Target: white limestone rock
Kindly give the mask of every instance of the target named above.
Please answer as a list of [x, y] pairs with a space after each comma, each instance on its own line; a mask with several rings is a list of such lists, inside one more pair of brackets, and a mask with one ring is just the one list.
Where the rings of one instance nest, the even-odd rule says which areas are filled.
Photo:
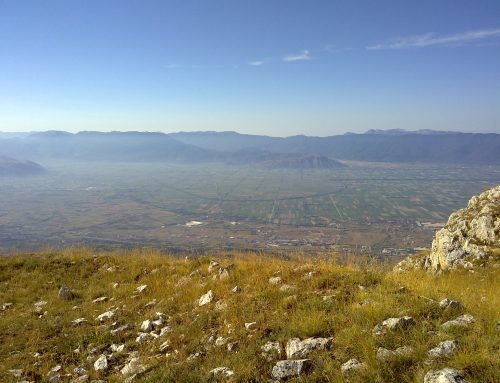
[[282, 355], [282, 349], [281, 345], [279, 341], [269, 341], [262, 346], [261, 345], [262, 354], [266, 359], [270, 361], [274, 358], [280, 359]]
[[103, 354], [99, 356], [99, 357], [94, 363], [94, 370], [97, 372], [103, 372], [107, 370], [108, 368], [108, 361], [106, 355]]
[[144, 321], [143, 321], [140, 327], [141, 331], [145, 332], [149, 332], [153, 330], [153, 324], [151, 320], [146, 320]]
[[219, 262], [215, 261], [211, 260], [213, 261], [210, 261], [210, 263], [208, 267], [208, 271], [209, 273], [216, 269], [220, 264]]
[[288, 359], [302, 358], [310, 353], [310, 352], [320, 350], [326, 350], [330, 349], [333, 343], [333, 338], [310, 338], [303, 340], [298, 339], [300, 338], [291, 338], [287, 343], [285, 349], [286, 354]]
[[388, 331], [392, 331], [402, 329], [406, 329], [417, 324], [414, 318], [407, 316], [403, 317], [397, 317], [389, 318], [380, 323], [375, 326], [373, 330], [373, 334], [377, 336], [384, 335]]
[[269, 284], [273, 285], [277, 285], [282, 283], [283, 281], [281, 277], [277, 276], [269, 278], [268, 283], [269, 281]]
[[435, 359], [440, 358], [447, 357], [451, 356], [457, 352], [459, 347], [459, 344], [457, 340], [447, 340], [441, 342], [435, 347], [428, 351], [428, 354], [431, 359]]
[[109, 310], [97, 316], [96, 320], [103, 322], [113, 319], [115, 316], [115, 311], [113, 310]]
[[467, 383], [467, 382], [460, 371], [450, 368], [445, 368], [440, 370], [431, 370], [425, 375], [424, 379], [424, 383]]
[[457, 310], [463, 307], [459, 301], [448, 298], [446, 298], [439, 302], [439, 306], [444, 310]]
[[272, 378], [277, 379], [287, 379], [309, 373], [313, 369], [312, 361], [308, 359], [298, 359], [294, 360], [290, 360], [278, 361], [272, 370], [271, 374]]
[[218, 377], [222, 377], [229, 378], [233, 376], [235, 372], [227, 367], [218, 367], [213, 369], [209, 372], [209, 376], [217, 378]]
[[257, 324], [257, 322], [249, 322], [245, 323], [245, 329], [248, 331], [256, 331], [258, 327]]
[[348, 375], [348, 374], [356, 372], [365, 370], [367, 367], [366, 363], [365, 363], [353, 358], [349, 360], [341, 365], [341, 371], [342, 375]]
[[212, 302], [214, 299], [214, 294], [211, 289], [208, 292], [200, 297], [198, 302], [199, 306], [203, 306], [208, 304]]
[[129, 360], [129, 361], [120, 371], [122, 375], [133, 375], [141, 373], [145, 371], [146, 369], [147, 368], [140, 363], [140, 359], [138, 357], [134, 357]]
[[446, 322], [441, 325], [442, 330], [447, 330], [459, 328], [465, 329], [471, 326], [475, 321], [475, 319], [472, 315], [468, 314], [464, 314], [452, 320]]
[[478, 261], [483, 262], [487, 260], [492, 248], [500, 246], [500, 185], [499, 185], [484, 192], [478, 196], [474, 196], [470, 199], [467, 207], [451, 214], [445, 226], [437, 232], [432, 243], [431, 253], [424, 257], [411, 257], [404, 260], [394, 267], [394, 271], [403, 271], [420, 268], [435, 272], [465, 268], [469, 269], [473, 267], [473, 262]]
[[136, 288], [136, 293], [140, 293], [139, 294], [145, 291], [148, 287], [147, 285], [141, 285]]

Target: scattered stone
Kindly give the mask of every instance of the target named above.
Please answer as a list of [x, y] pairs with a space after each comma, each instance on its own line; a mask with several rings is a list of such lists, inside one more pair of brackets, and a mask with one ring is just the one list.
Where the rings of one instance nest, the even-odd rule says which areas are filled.
[[273, 359], [273, 357], [281, 358], [282, 354], [282, 349], [281, 345], [279, 341], [269, 341], [261, 347], [262, 352], [263, 351], [262, 355], [266, 357], [269, 361]]
[[51, 377], [55, 375], [62, 370], [62, 366], [60, 365], [58, 365], [54, 367], [47, 373], [48, 378], [49, 377]]
[[160, 332], [159, 336], [161, 337], [167, 334], [167, 333], [171, 333], [172, 332], [172, 328], [171, 327], [167, 325], [168, 326], [163, 327], [160, 331]]
[[189, 278], [185, 276], [184, 276], [180, 278], [179, 279], [176, 284], [176, 287], [181, 287], [185, 285], [189, 282]]
[[203, 306], [208, 304], [212, 302], [214, 298], [214, 293], [210, 289], [206, 294], [202, 295], [199, 299], [199, 306]]
[[201, 275], [202, 273], [200, 269], [197, 269], [193, 271], [189, 274], [189, 277], [193, 277]]
[[141, 293], [147, 289], [149, 287], [146, 285], [140, 285], [142, 286], [138, 286], [135, 291], [138, 293]]
[[322, 296], [322, 300], [327, 302], [330, 301], [334, 300], [336, 298], [336, 294], [331, 294], [333, 295], [328, 295]]
[[442, 309], [457, 310], [461, 308], [462, 308], [462, 306], [459, 301], [454, 300], [452, 299], [446, 298], [439, 302], [439, 305]]
[[143, 321], [140, 327], [140, 329], [144, 332], [149, 332], [153, 330], [153, 324], [151, 320], [146, 320], [144, 321]]
[[219, 273], [218, 277], [220, 280], [228, 278], [230, 276], [228, 268], [221, 267], [220, 269], [219, 267]]
[[327, 350], [331, 348], [333, 342], [333, 338], [309, 338], [302, 341], [298, 338], [291, 338], [287, 343], [285, 348], [286, 354], [288, 359], [301, 358], [313, 351], [320, 350]]
[[218, 336], [220, 337], [217, 337], [215, 341], [215, 345], [219, 347], [225, 345], [228, 341], [228, 339], [222, 336]]
[[102, 297], [98, 297], [91, 302], [95, 304], [105, 302], [109, 300], [109, 298], [105, 296], [100, 296]]
[[157, 303], [157, 301], [158, 300], [154, 299], [153, 300], [149, 302], [144, 305], [144, 308], [150, 308], [154, 307]]
[[475, 318], [472, 315], [468, 314], [464, 314], [452, 320], [448, 321], [441, 325], [442, 330], [448, 330], [454, 328], [467, 328], [475, 322]]
[[70, 380], [70, 383], [84, 383], [88, 382], [90, 378], [89, 375], [85, 374], [78, 377], [74, 378]]
[[211, 272], [220, 265], [219, 262], [215, 261], [211, 260], [213, 261], [210, 261], [210, 263], [208, 267], [208, 272]]
[[457, 370], [449, 368], [445, 368], [440, 370], [431, 370], [425, 375], [424, 379], [424, 383], [467, 383], [461, 372]]
[[285, 291], [295, 290], [296, 288], [296, 286], [287, 284], [283, 284], [280, 288], [280, 291], [286, 292]]
[[83, 318], [78, 318], [73, 320], [71, 323], [75, 326], [81, 325], [81, 324], [89, 322], [86, 320], [88, 319], [81, 317]]
[[344, 376], [353, 372], [365, 370], [367, 367], [366, 363], [358, 361], [357, 359], [351, 359], [341, 365], [341, 372]]
[[165, 352], [169, 350], [170, 348], [170, 341], [168, 340], [164, 342], [159, 346], [159, 351], [161, 352]]
[[110, 331], [111, 335], [115, 335], [121, 333], [121, 332], [129, 330], [134, 328], [135, 327], [131, 324], [127, 324], [120, 326], [117, 328]]
[[381, 323], [377, 324], [373, 330], [373, 334], [379, 336], [385, 334], [389, 330], [406, 329], [417, 324], [414, 318], [407, 316], [399, 318], [389, 318], [385, 320]]
[[94, 370], [97, 372], [103, 372], [107, 370], [108, 368], [108, 364], [106, 355], [102, 354], [94, 363]]
[[135, 357], [130, 359], [130, 360], [120, 371], [122, 375], [133, 375], [145, 372], [146, 368], [140, 363], [140, 359], [137, 357]]
[[10, 302], [9, 302], [7, 303], [2, 304], [1, 309], [0, 307], [0, 311], [4, 311], [11, 307], [14, 304]]
[[249, 323], [245, 323], [245, 327], [247, 331], [256, 331], [257, 329], [257, 322], [247, 322]]
[[241, 292], [241, 288], [238, 286], [236, 286], [232, 288], [231, 291], [233, 293], [237, 293]]
[[73, 372], [80, 376], [87, 374], [87, 372], [85, 368], [81, 367], [77, 367], [73, 369]]
[[192, 361], [205, 356], [205, 353], [203, 352], [198, 352], [190, 354], [186, 360], [188, 361]]
[[226, 377], [228, 378], [233, 376], [234, 374], [234, 372], [227, 367], [218, 367], [213, 369], [209, 372], [209, 376], [217, 378], [218, 377]]
[[227, 345], [227, 351], [229, 352], [233, 352], [237, 351], [238, 347], [238, 342], [229, 342]]
[[391, 361], [399, 358], [400, 357], [407, 357], [411, 356], [414, 352], [413, 348], [409, 346], [403, 346], [394, 350], [390, 350], [385, 348], [379, 347], [377, 351], [377, 355], [376, 356], [379, 361], [384, 362]]
[[224, 300], [218, 300], [215, 305], [215, 309], [219, 311], [223, 311], [227, 309], [228, 305]]
[[313, 366], [311, 360], [307, 359], [299, 359], [297, 360], [290, 360], [278, 361], [272, 370], [271, 374], [274, 379], [286, 379], [298, 376], [309, 373], [312, 369]]
[[113, 283], [112, 286], [113, 289], [116, 289], [119, 285], [119, 283]]
[[428, 351], [428, 353], [429, 357], [433, 359], [445, 357], [448, 357], [454, 354], [458, 351], [459, 345], [458, 341], [454, 340], [447, 340], [441, 342], [434, 348]]
[[137, 343], [142, 343], [146, 341], [149, 335], [148, 333], [138, 333], [138, 335], [135, 341]]
[[108, 311], [107, 311], [99, 315], [96, 319], [97, 320], [101, 322], [107, 321], [113, 319], [115, 316], [115, 311], [110, 311], [112, 310]]
[[74, 298], [74, 294], [73, 293], [69, 287], [65, 285], [63, 285], [59, 290], [58, 294], [58, 298], [64, 300], [71, 300]]
[[125, 345], [123, 344], [112, 344], [110, 347], [111, 351], [114, 352], [120, 353], [124, 351]]
[[269, 281], [269, 284], [273, 285], [277, 285], [282, 283], [283, 282], [281, 277], [277, 276], [269, 278], [268, 283]]
[[10, 369], [9, 371], [14, 377], [19, 378], [22, 376], [23, 372], [23, 370], [21, 369]]

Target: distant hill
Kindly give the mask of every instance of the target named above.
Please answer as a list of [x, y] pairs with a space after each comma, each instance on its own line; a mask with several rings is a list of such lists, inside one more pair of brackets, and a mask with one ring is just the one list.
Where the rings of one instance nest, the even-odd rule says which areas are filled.
[[310, 155], [297, 155], [295, 156], [286, 156], [286, 157], [273, 160], [264, 161], [259, 163], [262, 166], [270, 168], [279, 169], [296, 169], [300, 170], [317, 169], [324, 169], [341, 168], [347, 166], [340, 162], [329, 158], [324, 156]]
[[66, 159], [92, 161], [121, 161], [128, 162], [155, 161], [176, 161], [185, 163], [214, 160], [216, 155], [208, 150], [181, 142], [168, 135], [160, 133], [136, 132], [112, 132], [108, 133], [96, 132], [82, 132], [75, 134], [57, 131], [49, 131], [29, 135], [29, 137], [0, 140], [0, 152], [14, 157], [28, 157], [39, 159]]
[[[183, 132], [170, 134], [142, 132], [82, 132], [75, 134], [53, 131], [31, 134], [25, 137], [0, 138], [0, 153], [16, 158], [49, 159], [64, 159], [94, 161], [114, 161], [137, 162], [159, 161], [187, 163], [212, 162], [243, 163], [254, 163], [286, 159], [280, 164], [275, 162], [275, 166], [305, 166], [308, 161], [313, 166], [334, 166], [319, 158], [373, 162], [454, 164], [473, 165], [500, 165], [500, 134], [480, 134], [430, 131], [424, 130], [409, 132], [400, 130], [382, 131], [377, 130], [361, 134], [349, 134], [326, 137], [314, 137], [301, 135], [283, 138], [258, 135], [249, 135], [232, 132]], [[276, 154], [317, 156], [316, 160], [301, 160], [303, 164], [293, 163], [288, 159], [281, 157], [277, 158]]]
[[321, 156], [297, 153], [276, 153], [253, 149], [245, 149], [232, 153], [226, 154], [226, 163], [234, 165], [249, 165], [279, 169], [295, 169], [299, 170], [316, 169], [328, 169], [344, 167], [347, 165], [325, 156]]
[[275, 137], [242, 135], [234, 132], [200, 132], [188, 133], [184, 132], [171, 134], [172, 137], [180, 141], [210, 150], [233, 152], [248, 149], [257, 149], [270, 152], [289, 153], [305, 153], [343, 160], [407, 163], [415, 162], [449, 164], [467, 164], [471, 165], [500, 164], [500, 134], [483, 134], [421, 131], [415, 132], [393, 132], [376, 131], [363, 134], [350, 134], [325, 137], [295, 136], [284, 138]]
[[40, 165], [31, 161], [20, 161], [13, 158], [4, 156], [0, 156], [0, 176], [26, 176], [38, 174], [42, 173], [45, 169]]

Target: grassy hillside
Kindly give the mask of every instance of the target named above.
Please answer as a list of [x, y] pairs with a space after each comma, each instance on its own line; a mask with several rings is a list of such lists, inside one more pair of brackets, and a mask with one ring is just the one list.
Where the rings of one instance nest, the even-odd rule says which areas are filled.
[[[224, 365], [234, 371], [233, 382], [268, 382], [277, 359], [286, 359], [275, 354], [263, 355], [261, 348], [267, 341], [279, 341], [283, 348], [289, 338], [334, 337], [331, 349], [310, 352], [306, 357], [312, 360], [313, 368], [310, 373], [291, 380], [299, 382], [342, 382], [341, 365], [353, 357], [366, 364], [366, 368], [349, 376], [349, 382], [422, 382], [427, 370], [450, 367], [462, 370], [469, 382], [498, 382], [500, 377], [500, 295], [500, 268], [490, 268], [435, 277], [424, 273], [395, 274], [378, 265], [336, 265], [334, 257], [304, 258], [298, 255], [285, 259], [250, 253], [230, 253], [192, 259], [179, 258], [149, 250], [98, 252], [82, 248], [71, 248], [63, 252], [0, 256], [0, 379], [7, 382], [30, 381], [48, 381], [51, 369], [58, 365], [62, 368], [50, 376], [61, 375], [62, 381], [70, 381], [80, 375], [111, 382], [121, 382], [127, 377], [119, 371], [135, 355], [147, 371], [135, 377], [134, 382], [202, 382], [212, 380], [208, 371]], [[412, 315], [417, 325], [376, 336], [371, 331], [386, 318]], [[136, 342], [142, 321], [158, 318], [157, 312], [164, 313], [162, 327], [169, 326], [164, 335], [156, 338], [148, 334], [142, 343]], [[457, 354], [428, 363], [427, 351], [443, 340], [458, 340], [459, 348]], [[384, 362], [376, 358], [378, 347], [393, 349], [405, 345], [413, 347], [413, 353]], [[441, 330], [441, 324], [464, 313], [473, 315], [476, 322], [467, 329]], [[459, 300], [463, 307], [443, 310], [437, 303], [447, 297]], [[103, 354], [108, 354], [108, 370], [101, 372], [94, 371], [94, 362]], [[59, 299], [58, 291], [62, 285], [69, 286], [75, 297], [70, 300]], [[199, 298], [210, 290], [214, 293], [213, 302], [199, 307]], [[101, 323], [95, 317], [111, 309], [114, 317]], [[131, 323], [130, 328], [112, 335], [110, 331]], [[109, 351], [111, 344], [124, 345], [123, 351]], [[220, 266], [208, 271], [210, 260], [220, 261]], [[79, 317], [88, 321], [76, 326], [71, 322]], [[281, 277], [281, 283], [269, 284], [271, 277]], [[87, 372], [75, 372], [75, 367], [83, 367]], [[141, 292], [135, 291], [141, 285], [148, 286]], [[248, 330], [244, 324], [256, 321]], [[242, 291], [232, 292], [237, 285]], [[228, 350], [229, 342], [234, 349]]]

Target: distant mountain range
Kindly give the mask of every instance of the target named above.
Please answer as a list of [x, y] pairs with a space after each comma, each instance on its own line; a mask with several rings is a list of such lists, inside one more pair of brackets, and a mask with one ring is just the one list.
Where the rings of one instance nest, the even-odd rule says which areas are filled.
[[0, 176], [25, 176], [39, 174], [43, 172], [44, 168], [40, 165], [31, 161], [20, 161], [13, 158], [8, 157], [4, 156], [0, 156]]
[[220, 162], [282, 168], [292, 168], [317, 169], [343, 166], [337, 160], [403, 163], [417, 162], [443, 164], [500, 165], [500, 134], [485, 134], [429, 131], [425, 130], [416, 131], [392, 130], [387, 131], [371, 130], [363, 134], [347, 134], [327, 137], [293, 136], [284, 138], [259, 135], [250, 135], [233, 132], [182, 132], [169, 134], [142, 132], [82, 132], [75, 134], [58, 131], [0, 136], [0, 155], [33, 160], [61, 159], [95, 161], [160, 161], [185, 163]]

